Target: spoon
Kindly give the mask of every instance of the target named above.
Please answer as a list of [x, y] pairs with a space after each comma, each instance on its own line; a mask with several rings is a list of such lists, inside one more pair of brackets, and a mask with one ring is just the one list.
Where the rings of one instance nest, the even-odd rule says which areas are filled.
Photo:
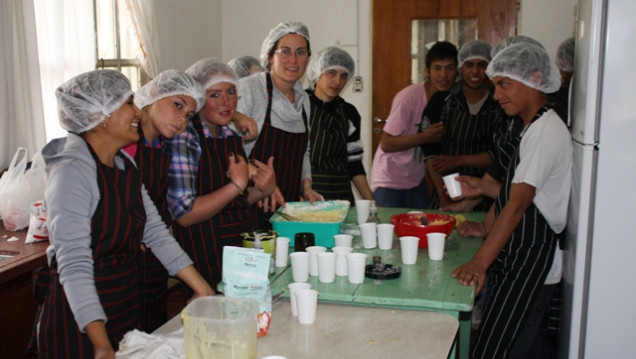
[[429, 224], [425, 217], [423, 215], [421, 218], [421, 221], [423, 225], [427, 225]]

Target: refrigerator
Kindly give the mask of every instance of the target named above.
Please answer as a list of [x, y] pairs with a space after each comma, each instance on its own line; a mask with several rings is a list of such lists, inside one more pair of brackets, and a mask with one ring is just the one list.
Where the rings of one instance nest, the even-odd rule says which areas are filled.
[[559, 353], [561, 358], [636, 358], [636, 0], [579, 0], [576, 8], [575, 31], [575, 68], [570, 90], [570, 123], [574, 149], [573, 178], [568, 214], [567, 238], [565, 243], [563, 281], [564, 291]]

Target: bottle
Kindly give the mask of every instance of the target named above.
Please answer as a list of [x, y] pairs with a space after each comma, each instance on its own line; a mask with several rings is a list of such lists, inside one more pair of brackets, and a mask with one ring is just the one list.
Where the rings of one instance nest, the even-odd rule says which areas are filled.
[[381, 222], [378, 216], [378, 209], [376, 205], [375, 201], [371, 200], [370, 203], [369, 211], [369, 215], [366, 222], [369, 223], [373, 223], [380, 224]]

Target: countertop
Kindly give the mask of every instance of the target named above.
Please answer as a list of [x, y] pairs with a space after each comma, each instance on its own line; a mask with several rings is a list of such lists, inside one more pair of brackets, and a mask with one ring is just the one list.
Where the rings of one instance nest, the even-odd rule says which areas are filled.
[[[10, 255], [13, 257], [0, 260], [0, 284], [8, 282], [20, 276], [46, 264], [46, 249], [49, 245], [48, 241], [29, 244], [25, 244], [27, 229], [14, 232], [6, 230], [3, 223], [0, 220], [0, 255]], [[8, 241], [13, 237], [17, 237], [18, 241]]]

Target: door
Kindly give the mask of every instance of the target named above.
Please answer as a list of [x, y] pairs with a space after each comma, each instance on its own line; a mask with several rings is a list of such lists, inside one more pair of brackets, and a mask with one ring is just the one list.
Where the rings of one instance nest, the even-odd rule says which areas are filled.
[[373, 80], [372, 109], [372, 142], [374, 155], [382, 134], [383, 122], [389, 114], [394, 95], [412, 82], [411, 68], [412, 61], [411, 48], [412, 20], [423, 19], [471, 19], [476, 25], [477, 38], [486, 40], [493, 44], [506, 37], [516, 34], [517, 12], [517, 0], [489, 0], [487, 7], [481, 0], [373, 0], [373, 49], [372, 64]]

